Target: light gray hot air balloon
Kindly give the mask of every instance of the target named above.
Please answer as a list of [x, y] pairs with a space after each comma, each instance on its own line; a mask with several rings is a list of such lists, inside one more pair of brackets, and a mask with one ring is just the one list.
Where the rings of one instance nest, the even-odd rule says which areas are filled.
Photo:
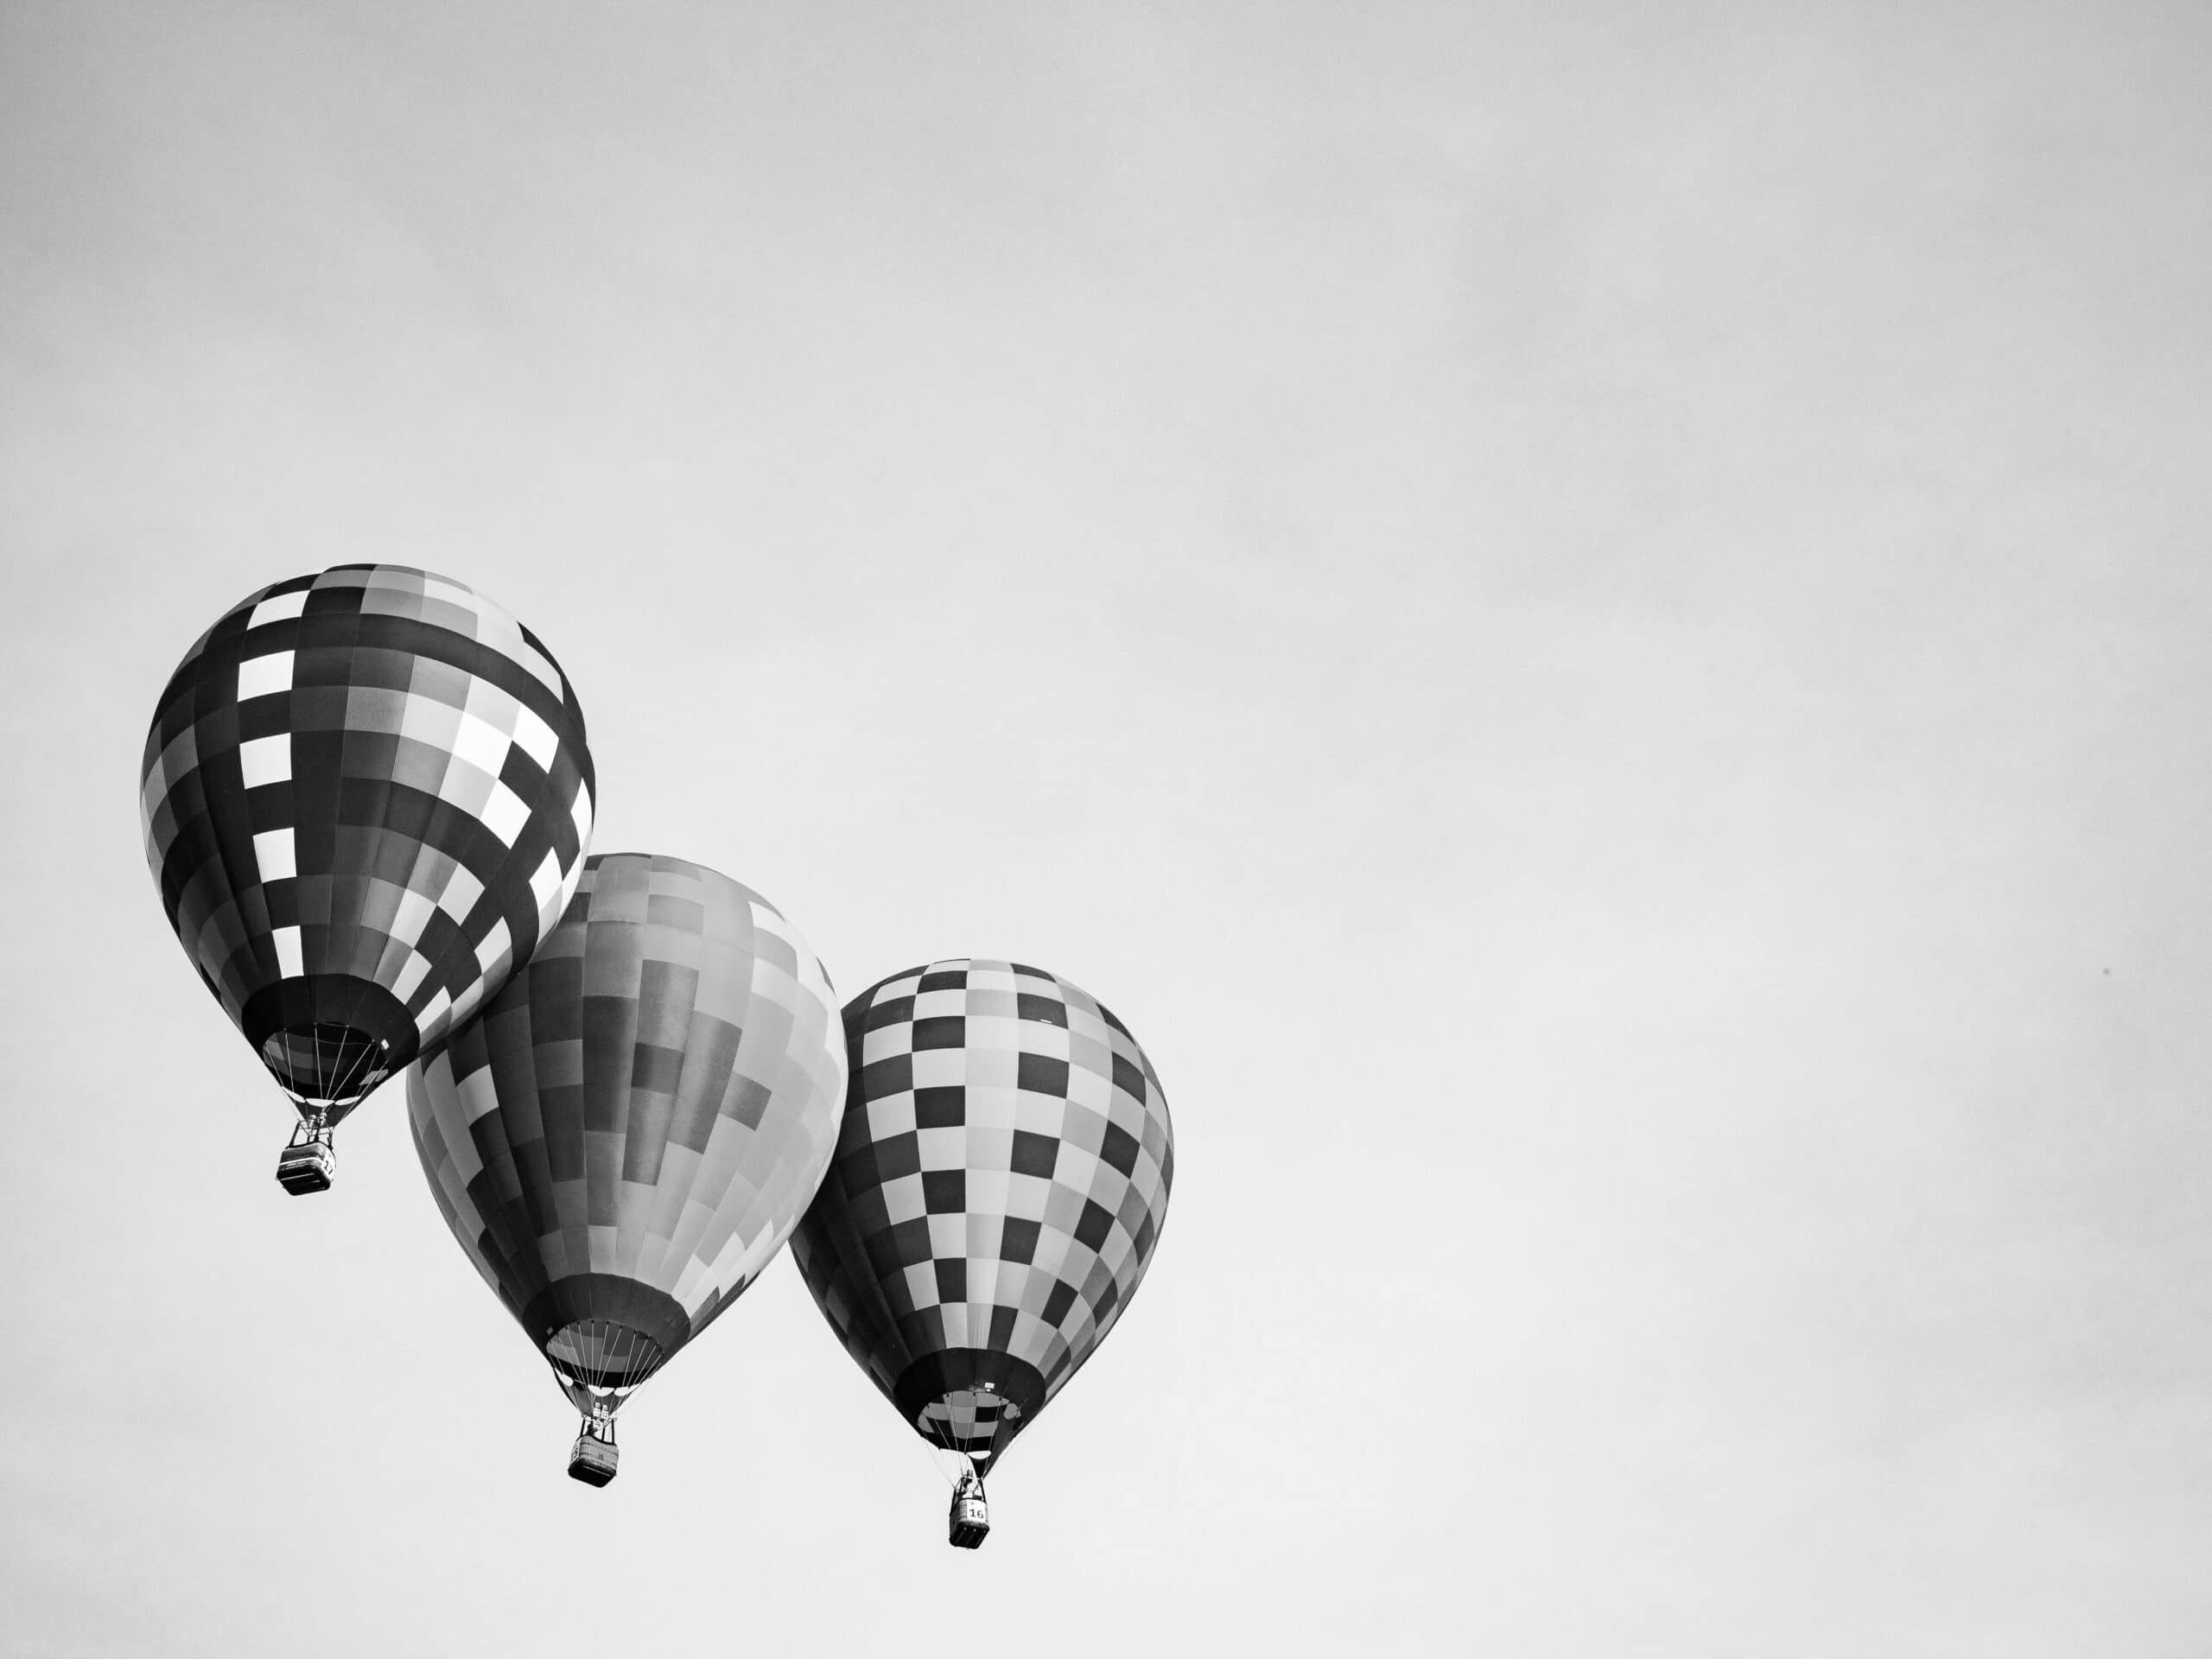
[[571, 906], [524, 970], [440, 1054], [409, 1072], [409, 1121], [436, 1204], [463, 1249], [544, 1357], [583, 1418], [569, 1473], [596, 1486], [614, 1477], [614, 1415], [632, 1392], [735, 1300], [772, 1258], [817, 1188], [834, 1147], [847, 1075], [833, 989], [820, 963], [779, 912], [738, 881], [680, 859], [622, 854], [591, 856]]

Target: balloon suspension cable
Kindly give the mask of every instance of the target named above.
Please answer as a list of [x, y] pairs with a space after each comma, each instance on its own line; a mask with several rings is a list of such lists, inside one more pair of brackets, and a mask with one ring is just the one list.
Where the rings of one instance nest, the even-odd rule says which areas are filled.
[[334, 1113], [354, 1105], [384, 1078], [382, 1061], [390, 1046], [383, 1040], [349, 1046], [342, 1037], [333, 1037], [327, 1055], [322, 1026], [317, 1025], [309, 1027], [307, 1039], [312, 1046], [313, 1079], [304, 1090], [296, 1078], [280, 1075], [280, 1082], [313, 1135], [328, 1128]]
[[931, 1420], [929, 1436], [924, 1440], [921, 1446], [925, 1460], [935, 1475], [945, 1481], [950, 1490], [957, 1484], [956, 1478], [948, 1473], [939, 1454], [941, 1451], [950, 1449], [944, 1446], [937, 1423]]
[[952, 1472], [946, 1474], [942, 1462], [932, 1452], [932, 1458], [951, 1489], [957, 1491], [963, 1477], [975, 1468], [974, 1461], [968, 1449], [968, 1441], [957, 1430], [949, 1399], [945, 1405], [945, 1415], [942, 1421], [931, 1419], [937, 1446], [953, 1459]]
[[985, 1465], [995, 1458], [996, 1449], [995, 1441], [997, 1431], [1006, 1421], [1007, 1407], [1002, 1398], [995, 1393], [991, 1396], [992, 1410], [988, 1432], [984, 1437], [984, 1459], [976, 1465], [979, 1481], [985, 1471]]
[[[322, 1052], [322, 1028], [319, 982], [310, 977], [308, 983], [310, 1003], [310, 1034], [314, 1047], [315, 1086], [321, 1097], [325, 1100], [330, 1099], [330, 1090], [327, 1084]], [[327, 1107], [316, 1111], [317, 1128], [327, 1116]]]
[[270, 1035], [262, 1046], [262, 1059], [310, 1128], [311, 1136], [332, 1126], [385, 1079], [391, 1043], [339, 1022], [323, 1020], [321, 988], [313, 976], [308, 980], [308, 1008], [306, 1025], [290, 1025]]
[[962, 1433], [956, 1427], [953, 1436], [957, 1470], [956, 1491], [976, 1474], [976, 1465], [973, 1452], [972, 1426], [969, 1432]]
[[652, 1339], [618, 1321], [590, 1319], [573, 1322], [547, 1340], [543, 1353], [557, 1380], [585, 1420], [602, 1421], [611, 1426], [618, 1411], [664, 1365], [668, 1355]]
[[340, 1080], [341, 1090], [348, 1096], [364, 1095], [383, 1081], [382, 1059], [388, 1046], [379, 1039], [373, 1047], [363, 1044], [346, 1075]]
[[971, 1465], [980, 1483], [990, 1461], [995, 1455], [995, 1439], [998, 1429], [1006, 1421], [1006, 1406], [1003, 1397], [986, 1388], [979, 1392], [976, 1411], [976, 1427], [981, 1432], [972, 1438], [971, 1444], [981, 1444], [981, 1456], [971, 1456]]
[[[996, 1430], [1002, 1420], [1003, 1404], [999, 1395], [985, 1395], [993, 1410], [988, 1430], [962, 1434], [957, 1427], [950, 1398], [943, 1403], [944, 1414], [940, 1417], [925, 1407], [920, 1419], [926, 1430], [923, 1446], [925, 1456], [950, 1490], [957, 1491], [963, 1475], [973, 1474], [979, 1482], [984, 1478], [988, 1459], [994, 1455]], [[954, 1459], [954, 1471], [948, 1473], [943, 1455]], [[982, 1415], [978, 1412], [975, 1427], [982, 1430]], [[979, 1444], [982, 1449], [979, 1458], [975, 1449]]]

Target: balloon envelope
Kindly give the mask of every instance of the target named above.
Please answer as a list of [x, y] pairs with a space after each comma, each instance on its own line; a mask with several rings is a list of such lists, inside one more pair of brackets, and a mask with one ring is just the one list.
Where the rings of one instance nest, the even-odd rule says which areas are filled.
[[560, 915], [580, 874], [590, 831], [594, 771], [574, 690], [540, 641], [499, 607], [452, 580], [397, 565], [342, 566], [264, 588], [229, 611], [193, 647], [169, 679], [146, 741], [141, 776], [142, 828], [167, 915], [202, 979], [302, 1114], [334, 1124], [388, 1072], [439, 1046], [528, 955]]
[[982, 1462], [1003, 1450], [1070, 1379], [1120, 1317], [1145, 1274], [1164, 1218], [1174, 1167], [1168, 1106], [1150, 1062], [1124, 1025], [1082, 988], [1043, 970], [1004, 961], [954, 958], [895, 975], [854, 999], [842, 1013], [851, 1080], [836, 1159], [793, 1240], [794, 1256], [817, 1304], [855, 1359], [923, 1438]]
[[568, 913], [527, 966], [442, 1052], [409, 1071], [410, 1128], [434, 1196], [457, 1241], [586, 1414], [603, 1417], [741, 1294], [781, 1245], [817, 1187], [835, 1142], [847, 1071], [833, 992], [820, 963], [779, 912], [740, 882], [679, 859], [625, 854], [592, 856]]

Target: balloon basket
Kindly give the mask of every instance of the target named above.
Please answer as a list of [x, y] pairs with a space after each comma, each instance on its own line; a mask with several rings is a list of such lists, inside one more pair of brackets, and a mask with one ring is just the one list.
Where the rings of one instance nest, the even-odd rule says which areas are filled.
[[603, 1487], [615, 1478], [619, 1459], [618, 1450], [611, 1437], [602, 1439], [588, 1426], [581, 1432], [572, 1449], [568, 1471], [571, 1478], [594, 1487]]
[[334, 1182], [335, 1160], [327, 1129], [311, 1132], [302, 1127], [280, 1156], [276, 1178], [289, 1195], [300, 1196], [328, 1190]]
[[963, 1478], [953, 1495], [949, 1517], [949, 1541], [953, 1547], [969, 1549], [978, 1548], [989, 1531], [988, 1506], [981, 1481], [971, 1474]]

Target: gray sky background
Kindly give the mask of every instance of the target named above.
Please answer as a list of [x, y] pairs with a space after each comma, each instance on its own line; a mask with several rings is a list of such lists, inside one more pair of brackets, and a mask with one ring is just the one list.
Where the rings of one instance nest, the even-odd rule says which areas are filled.
[[[2211, 13], [2194, 6], [137, 6], [0, 3], [0, 720], [5, 722], [3, 1309], [16, 1357], [0, 1452], [0, 1644], [22, 1655], [966, 1651], [1611, 1656], [2201, 1656], [2212, 1622], [2212, 652]], [[569, 1408], [437, 1220], [391, 1097], [348, 1123], [334, 1192], [296, 1203], [270, 1177], [289, 1113], [168, 937], [137, 840], [135, 767], [156, 693], [196, 632], [258, 584], [365, 557], [428, 565], [486, 590], [543, 635], [580, 689], [603, 783], [596, 843], [712, 863], [784, 906], [848, 990], [933, 956], [1005, 953], [1062, 971], [1113, 1003], [1154, 1055], [1177, 1115], [1179, 1182], [1155, 1266], [1129, 1316], [994, 1482], [995, 1533], [974, 1556], [944, 1545], [944, 1486], [780, 1264], [624, 1414], [622, 1478], [597, 1494], [563, 1478]]]

